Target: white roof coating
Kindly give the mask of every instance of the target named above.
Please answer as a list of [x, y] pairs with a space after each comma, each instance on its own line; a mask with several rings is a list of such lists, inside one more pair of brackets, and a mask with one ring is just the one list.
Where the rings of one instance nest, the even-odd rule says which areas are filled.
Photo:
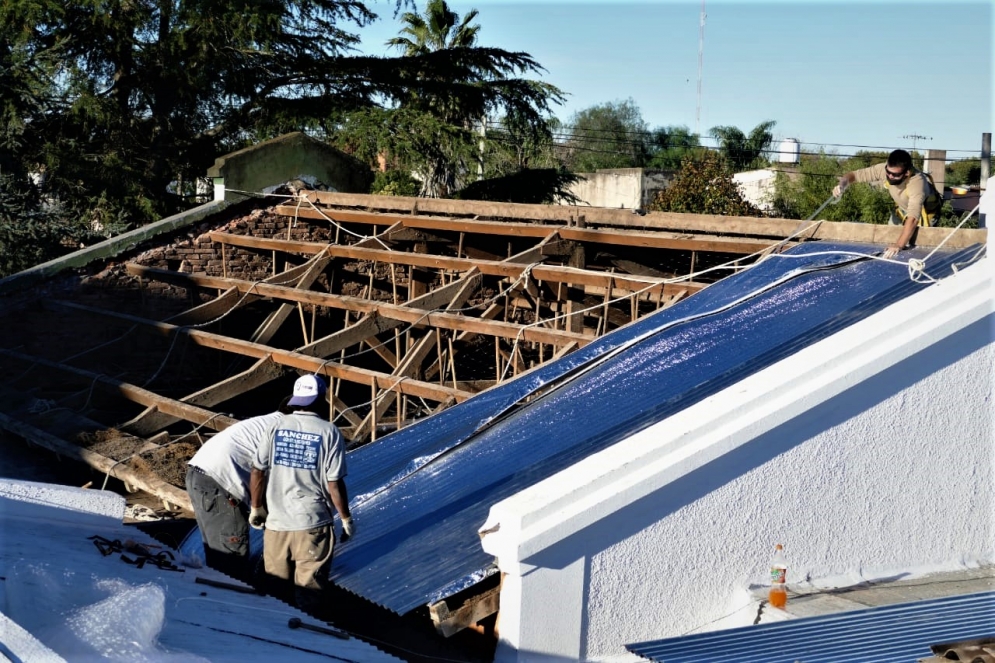
[[146, 546], [155, 554], [164, 548], [146, 534], [121, 522], [125, 499], [107, 492], [0, 478], [0, 659], [23, 661], [133, 661], [164, 662], [273, 660], [288, 661], [394, 661], [398, 660], [355, 638], [345, 639], [289, 626], [292, 617], [321, 627], [311, 617], [273, 598], [196, 583], [197, 578], [240, 585], [235, 581], [211, 569], [199, 567], [199, 560], [175, 559], [176, 571], [147, 563], [140, 567], [124, 561], [128, 551], [104, 555], [91, 537]]

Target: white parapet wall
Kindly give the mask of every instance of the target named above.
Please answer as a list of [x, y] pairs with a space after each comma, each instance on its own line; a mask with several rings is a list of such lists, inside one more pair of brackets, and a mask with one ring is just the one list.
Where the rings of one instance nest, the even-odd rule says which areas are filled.
[[497, 661], [632, 660], [624, 644], [752, 623], [757, 601], [748, 588], [763, 583], [775, 543], [784, 544], [791, 581], [820, 586], [847, 585], [866, 580], [977, 566], [995, 561], [995, 500], [992, 408], [995, 341], [991, 259], [984, 259], [958, 273], [493, 506], [481, 530], [483, 548], [496, 556], [502, 575]]

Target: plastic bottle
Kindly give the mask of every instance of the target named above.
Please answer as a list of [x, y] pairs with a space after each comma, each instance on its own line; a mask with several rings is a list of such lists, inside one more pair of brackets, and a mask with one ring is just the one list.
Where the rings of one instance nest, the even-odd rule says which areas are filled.
[[769, 592], [768, 599], [770, 606], [777, 608], [784, 608], [787, 602], [786, 581], [786, 574], [787, 568], [784, 557], [782, 544], [776, 544], [775, 553], [771, 565], [771, 584]]

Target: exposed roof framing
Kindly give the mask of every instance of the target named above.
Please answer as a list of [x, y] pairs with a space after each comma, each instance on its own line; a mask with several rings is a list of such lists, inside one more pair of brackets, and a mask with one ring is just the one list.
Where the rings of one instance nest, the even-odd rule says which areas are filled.
[[[57, 450], [78, 446], [77, 458], [132, 485], [151, 490], [170, 503], [186, 505], [181, 473], [196, 442], [242, 418], [274, 409], [298, 373], [317, 372], [329, 377], [331, 414], [352, 444], [357, 446], [583, 346], [599, 336], [690, 296], [731, 272], [711, 268], [748, 262], [780, 245], [800, 227], [798, 222], [695, 215], [637, 214], [624, 210], [451, 201], [305, 192], [292, 204], [246, 203], [235, 211], [212, 206], [213, 216], [195, 212], [196, 230], [171, 222], [163, 236], [142, 235], [138, 248], [120, 241], [114, 260], [90, 266], [88, 273], [52, 278], [38, 285], [37, 296], [0, 299], [0, 395], [0, 426]], [[823, 224], [806, 228], [804, 240], [890, 241], [893, 229], [852, 224]], [[939, 242], [943, 235], [924, 228], [919, 243]], [[949, 243], [984, 241], [962, 231]], [[180, 472], [165, 472], [170, 461]]]

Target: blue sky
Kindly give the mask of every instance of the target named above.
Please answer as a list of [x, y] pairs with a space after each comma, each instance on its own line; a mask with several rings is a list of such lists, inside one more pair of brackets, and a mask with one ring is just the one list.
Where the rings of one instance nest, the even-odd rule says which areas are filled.
[[[706, 1], [699, 130], [704, 134], [715, 125], [734, 125], [747, 132], [764, 120], [776, 120], [775, 137], [796, 137], [807, 151], [819, 147], [847, 155], [862, 146], [912, 148], [914, 134], [916, 149], [948, 149], [948, 159], [979, 155], [982, 133], [993, 130], [993, 2], [882, 1], [872, 2]], [[462, 15], [471, 8], [478, 9], [479, 44], [530, 53], [547, 71], [540, 77], [570, 95], [555, 114], [566, 123], [576, 111], [601, 103], [633, 99], [650, 127], [680, 125], [696, 129], [700, 0], [587, 1], [449, 0], [449, 6]], [[383, 43], [398, 32], [399, 23], [393, 19], [393, 0], [377, 0], [369, 5], [382, 19], [361, 32], [364, 52], [380, 55], [389, 53]]]

